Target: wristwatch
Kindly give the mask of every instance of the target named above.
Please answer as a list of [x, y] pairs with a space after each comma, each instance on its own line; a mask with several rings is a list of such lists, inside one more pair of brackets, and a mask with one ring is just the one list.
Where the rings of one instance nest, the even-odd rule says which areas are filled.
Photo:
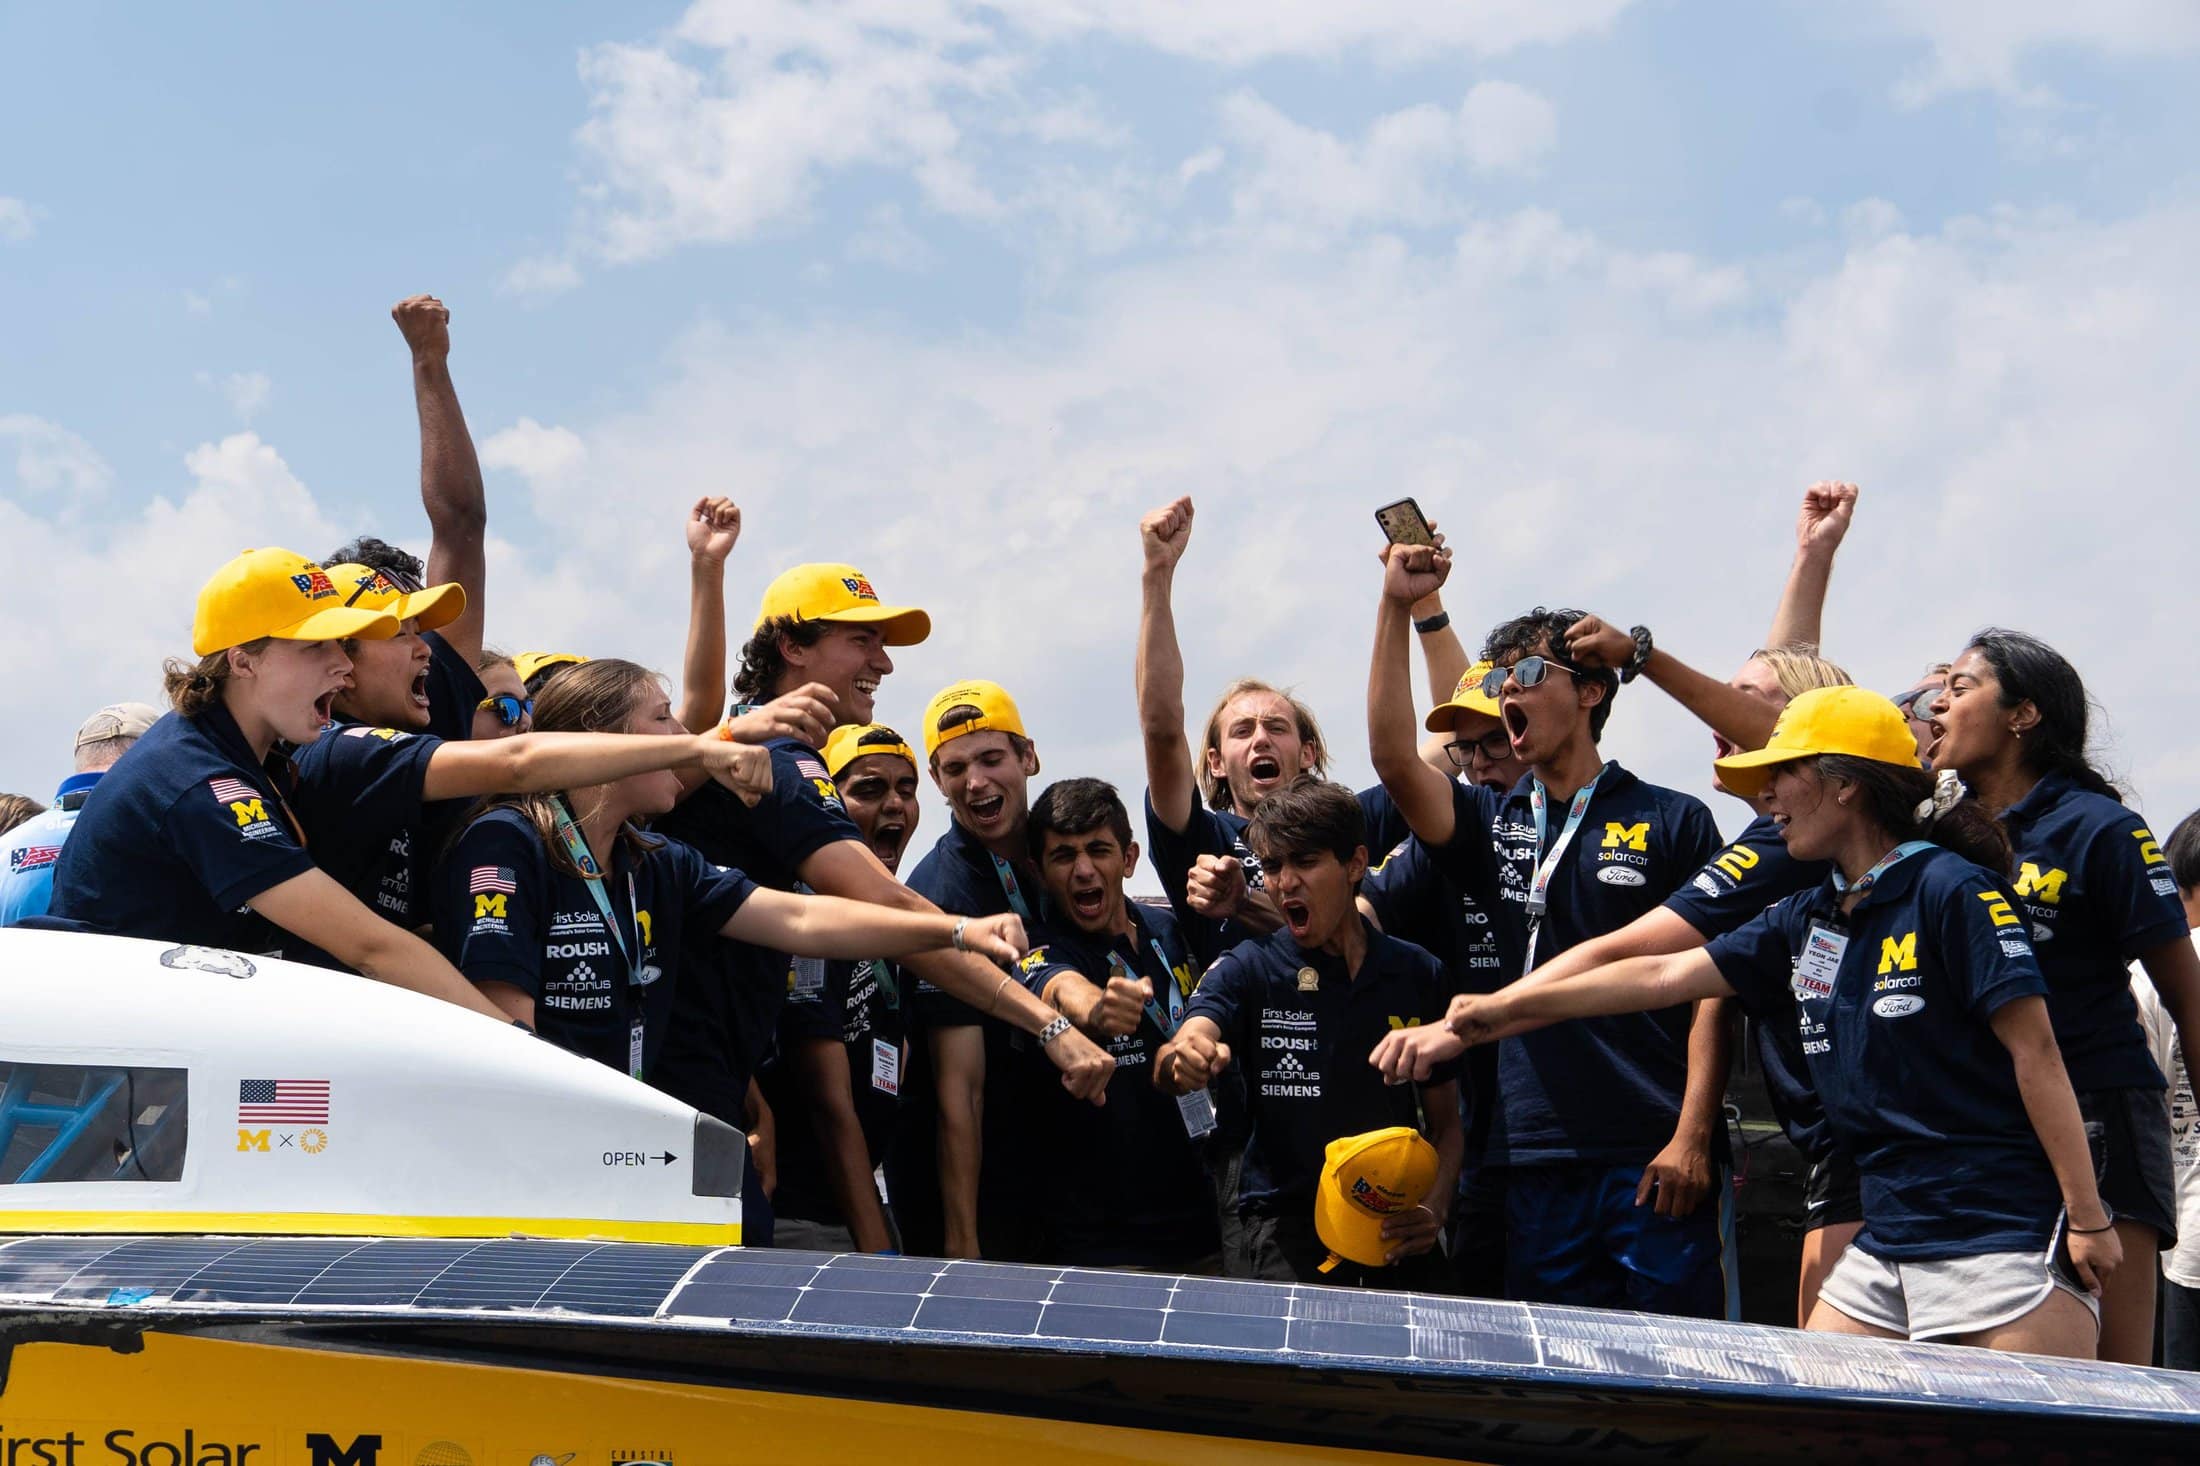
[[1654, 649], [1652, 633], [1647, 626], [1638, 625], [1629, 629], [1635, 649], [1631, 658], [1620, 670], [1620, 678], [1623, 683], [1631, 683], [1640, 673]]

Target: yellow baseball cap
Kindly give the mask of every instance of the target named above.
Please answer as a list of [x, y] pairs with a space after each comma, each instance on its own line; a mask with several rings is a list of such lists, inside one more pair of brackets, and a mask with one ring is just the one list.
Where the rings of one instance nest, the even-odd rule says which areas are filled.
[[774, 619], [876, 625], [886, 645], [914, 645], [927, 639], [930, 629], [929, 615], [921, 609], [882, 605], [868, 577], [851, 565], [812, 562], [796, 566], [777, 577], [765, 590], [756, 625], [759, 629]]
[[524, 652], [513, 655], [513, 665], [523, 684], [531, 682], [538, 673], [548, 667], [583, 664], [590, 659], [578, 654], [538, 652]]
[[[935, 756], [941, 744], [955, 738], [982, 731], [999, 731], [1028, 739], [1016, 702], [997, 683], [981, 680], [970, 680], [952, 684], [934, 696], [925, 709], [922, 725], [927, 758]], [[964, 706], [975, 707], [980, 715], [941, 731], [938, 720], [952, 709]]]
[[[872, 723], [863, 725], [840, 725], [830, 733], [821, 751], [828, 775], [835, 778], [856, 759], [876, 754], [897, 755], [907, 760], [913, 769], [920, 768], [919, 760], [898, 732], [882, 724]], [[878, 734], [876, 741], [865, 744], [862, 739]]]
[[1462, 676], [1450, 700], [1437, 705], [1425, 719], [1425, 730], [1431, 732], [1447, 732], [1452, 730], [1452, 714], [1461, 711], [1476, 713], [1495, 719], [1501, 718], [1500, 704], [1482, 690], [1482, 680], [1495, 666], [1490, 660], [1475, 662]]
[[358, 563], [330, 566], [327, 573], [345, 599], [343, 604], [386, 611], [400, 621], [417, 619], [419, 631], [434, 630], [452, 622], [462, 614], [467, 604], [464, 588], [455, 582], [425, 588], [416, 592], [405, 592], [381, 572]]
[[1421, 1204], [1434, 1184], [1438, 1162], [1434, 1146], [1411, 1127], [1393, 1127], [1329, 1141], [1315, 1201], [1315, 1222], [1318, 1235], [1331, 1253], [1319, 1270], [1327, 1272], [1345, 1259], [1368, 1266], [1384, 1266], [1389, 1245], [1380, 1235], [1384, 1222]]
[[343, 595], [326, 570], [310, 558], [288, 549], [266, 548], [245, 551], [218, 569], [198, 592], [191, 642], [195, 653], [202, 656], [264, 638], [298, 641], [322, 641], [348, 638], [385, 639], [398, 634], [399, 620], [384, 610], [344, 605]]
[[1759, 794], [1769, 780], [1771, 766], [1824, 754], [1851, 756], [1911, 769], [1922, 769], [1915, 739], [1902, 712], [1892, 701], [1871, 690], [1850, 686], [1811, 689], [1794, 698], [1781, 713], [1766, 747], [1716, 760], [1714, 766], [1724, 787], [1746, 798]]

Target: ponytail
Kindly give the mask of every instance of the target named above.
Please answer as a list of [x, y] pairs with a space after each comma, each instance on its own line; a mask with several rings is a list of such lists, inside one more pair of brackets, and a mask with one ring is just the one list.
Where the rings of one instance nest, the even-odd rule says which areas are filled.
[[[204, 655], [193, 663], [170, 657], [164, 663], [164, 690], [175, 712], [185, 718], [196, 718], [219, 704], [231, 674], [227, 648]], [[241, 644], [235, 649], [255, 654], [263, 650], [272, 638], [259, 638]]]
[[1859, 791], [1860, 811], [1899, 841], [1926, 839], [2004, 878], [2012, 872], [2012, 851], [2002, 826], [1972, 798], [1952, 769], [1937, 774], [1854, 756], [1828, 754], [1816, 759], [1820, 776], [1850, 784]]

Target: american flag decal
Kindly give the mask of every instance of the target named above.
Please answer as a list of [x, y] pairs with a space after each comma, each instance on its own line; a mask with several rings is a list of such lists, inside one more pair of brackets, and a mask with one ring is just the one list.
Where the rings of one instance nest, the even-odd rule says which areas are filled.
[[241, 1124], [329, 1124], [331, 1082], [326, 1080], [240, 1080], [237, 1120]]
[[9, 859], [10, 871], [19, 873], [26, 870], [41, 869], [56, 864], [61, 853], [60, 845], [28, 845], [10, 851]]
[[248, 802], [262, 797], [260, 791], [247, 783], [233, 778], [217, 778], [209, 782], [209, 787], [217, 799], [224, 803]]
[[813, 779], [825, 779], [829, 777], [826, 768], [817, 760], [806, 757], [798, 756], [795, 761], [797, 771], [804, 776]]
[[509, 868], [490, 866], [477, 866], [472, 869], [468, 889], [470, 894], [495, 893], [516, 894], [516, 883], [513, 871]]

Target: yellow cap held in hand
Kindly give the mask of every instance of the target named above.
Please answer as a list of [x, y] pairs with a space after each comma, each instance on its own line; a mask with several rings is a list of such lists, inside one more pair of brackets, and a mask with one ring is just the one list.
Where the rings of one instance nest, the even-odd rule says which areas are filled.
[[292, 550], [268, 548], [245, 551], [218, 569], [198, 593], [191, 641], [195, 653], [202, 656], [265, 638], [294, 641], [319, 641], [351, 638], [386, 639], [397, 634], [400, 620], [384, 610], [344, 605], [344, 594], [320, 564]]
[[1437, 705], [1428, 715], [1424, 725], [1427, 732], [1452, 732], [1454, 714], [1461, 711], [1479, 714], [1494, 719], [1502, 717], [1499, 703], [1482, 690], [1482, 681], [1495, 664], [1484, 659], [1475, 663], [1462, 675], [1449, 701]]
[[913, 645], [925, 641], [931, 628], [928, 614], [921, 609], [883, 605], [869, 579], [853, 566], [833, 563], [812, 563], [795, 566], [775, 579], [765, 590], [756, 625], [759, 629], [775, 619], [785, 618], [800, 622], [822, 622], [876, 626], [885, 645]]
[[1421, 1205], [1435, 1182], [1438, 1160], [1434, 1146], [1411, 1127], [1393, 1127], [1329, 1141], [1315, 1200], [1316, 1233], [1331, 1252], [1319, 1269], [1326, 1273], [1345, 1260], [1376, 1267], [1386, 1265], [1390, 1244], [1380, 1234], [1385, 1222]]
[[455, 582], [429, 587], [408, 594], [381, 572], [357, 563], [328, 567], [328, 577], [337, 587], [345, 605], [387, 612], [400, 621], [417, 620], [419, 631], [435, 630], [459, 618], [467, 604], [464, 588]]
[[[1029, 738], [1015, 702], [999, 684], [983, 680], [968, 680], [952, 684], [935, 695], [928, 704], [923, 715], [923, 733], [927, 758], [934, 757], [942, 744], [955, 738], [982, 731], [999, 731], [1023, 738]], [[977, 715], [954, 723], [943, 730], [940, 726], [941, 719], [960, 707], [974, 708]]]
[[1922, 769], [1915, 738], [1903, 713], [1892, 701], [1877, 693], [1852, 685], [1806, 690], [1782, 709], [1767, 746], [1714, 761], [1723, 786], [1746, 799], [1759, 794], [1768, 782], [1775, 765], [1826, 754], [1844, 755], [1911, 769]]

